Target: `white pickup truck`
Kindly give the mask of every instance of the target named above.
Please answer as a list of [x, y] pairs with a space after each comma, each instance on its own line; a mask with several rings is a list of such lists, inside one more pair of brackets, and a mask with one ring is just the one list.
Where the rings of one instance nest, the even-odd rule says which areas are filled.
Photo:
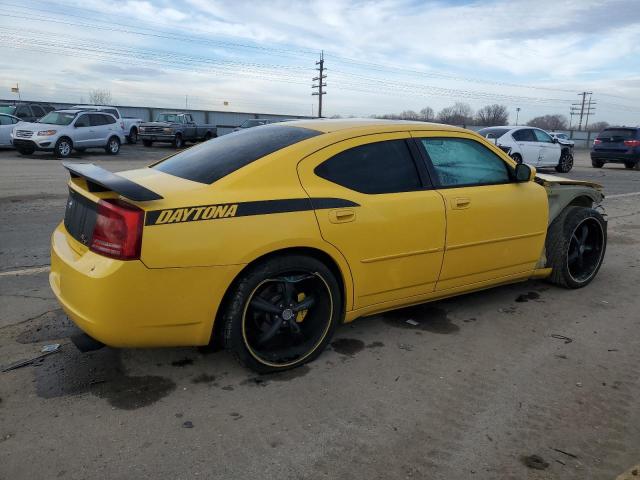
[[77, 105], [70, 108], [74, 110], [97, 111], [105, 112], [113, 115], [118, 120], [128, 143], [133, 144], [138, 143], [139, 127], [142, 122], [142, 119], [122, 116], [117, 108], [112, 106], [90, 105]]

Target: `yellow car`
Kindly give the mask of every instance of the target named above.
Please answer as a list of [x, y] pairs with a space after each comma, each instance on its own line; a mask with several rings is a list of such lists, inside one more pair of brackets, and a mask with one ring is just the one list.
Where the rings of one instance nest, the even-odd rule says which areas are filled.
[[50, 284], [65, 312], [89, 336], [112, 347], [146, 347], [204, 345], [217, 341], [233, 352], [243, 364], [261, 373], [291, 368], [316, 358], [330, 339], [337, 324], [364, 316], [508, 283], [546, 277], [557, 284], [571, 288], [583, 287], [594, 278], [602, 262], [606, 245], [606, 222], [598, 210], [603, 197], [600, 185], [540, 175], [531, 167], [516, 163], [500, 149], [469, 130], [436, 124], [369, 120], [301, 120], [246, 129], [194, 146], [148, 167], [114, 174], [91, 164], [65, 163], [71, 175], [65, 218], [52, 235]]

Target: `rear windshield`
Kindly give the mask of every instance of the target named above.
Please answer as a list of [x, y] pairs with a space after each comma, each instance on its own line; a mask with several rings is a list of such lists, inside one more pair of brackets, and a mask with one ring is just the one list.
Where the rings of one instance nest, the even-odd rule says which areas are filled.
[[479, 134], [486, 138], [499, 138], [505, 134], [511, 129], [507, 128], [486, 128], [478, 131]]
[[598, 139], [605, 141], [614, 142], [618, 142], [626, 140], [635, 138], [636, 133], [636, 129], [607, 129], [598, 134]]
[[69, 125], [75, 117], [75, 114], [71, 113], [57, 112], [51, 112], [38, 121], [39, 123], [56, 125]]
[[206, 184], [210, 184], [262, 157], [289, 146], [320, 134], [321, 132], [305, 128], [288, 126], [266, 125], [242, 130], [205, 142], [183, 151], [157, 164], [152, 167], [168, 174]]

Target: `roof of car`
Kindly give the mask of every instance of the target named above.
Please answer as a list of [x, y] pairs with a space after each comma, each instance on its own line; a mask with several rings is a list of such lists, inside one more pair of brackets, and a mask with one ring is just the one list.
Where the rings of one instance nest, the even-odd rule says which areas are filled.
[[116, 109], [117, 107], [112, 106], [96, 105], [76, 105], [70, 108], [75, 109], [104, 109], [108, 108], [112, 109]]
[[277, 125], [295, 126], [320, 131], [324, 133], [334, 132], [351, 129], [374, 127], [382, 130], [386, 127], [392, 127], [397, 130], [410, 130], [414, 129], [421, 130], [435, 130], [466, 131], [462, 128], [449, 125], [435, 123], [414, 121], [375, 119], [353, 119], [319, 119], [297, 120], [282, 122], [278, 122]]

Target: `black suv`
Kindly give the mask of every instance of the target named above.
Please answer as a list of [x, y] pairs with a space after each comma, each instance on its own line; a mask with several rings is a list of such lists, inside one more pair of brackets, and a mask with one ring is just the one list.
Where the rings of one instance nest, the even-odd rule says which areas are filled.
[[627, 169], [640, 169], [640, 127], [614, 127], [606, 129], [599, 133], [591, 148], [591, 154], [592, 166], [595, 168], [600, 168], [606, 163], [623, 163]]
[[12, 115], [19, 118], [23, 121], [28, 122], [35, 122], [46, 115], [48, 113], [54, 110], [54, 107], [48, 104], [38, 103], [30, 103], [20, 102], [22, 103], [8, 104], [0, 104], [0, 113], [4, 113]]

